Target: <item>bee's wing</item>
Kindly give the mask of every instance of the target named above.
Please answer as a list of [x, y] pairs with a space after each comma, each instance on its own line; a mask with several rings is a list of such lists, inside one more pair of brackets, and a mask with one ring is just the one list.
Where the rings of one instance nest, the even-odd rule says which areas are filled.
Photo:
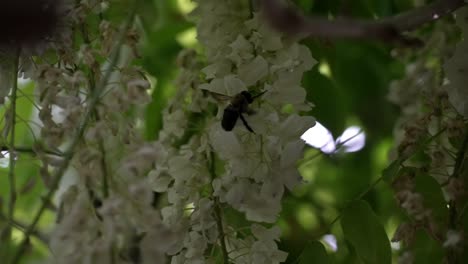
[[214, 99], [220, 102], [225, 102], [230, 100], [233, 98], [230, 96], [214, 92], [207, 90], [203, 90], [209, 93]]

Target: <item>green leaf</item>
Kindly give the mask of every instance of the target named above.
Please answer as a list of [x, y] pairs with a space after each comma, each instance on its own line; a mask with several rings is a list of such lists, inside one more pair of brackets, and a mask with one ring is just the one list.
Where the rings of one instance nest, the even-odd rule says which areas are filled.
[[419, 193], [423, 196], [424, 200], [424, 206], [432, 210], [432, 214], [439, 223], [439, 221], [443, 223], [447, 221], [448, 217], [448, 211], [447, 204], [444, 198], [441, 187], [437, 181], [431, 176], [427, 174], [419, 174], [414, 178], [415, 187], [415, 191]]
[[307, 13], [310, 12], [314, 5], [315, 0], [296, 0], [296, 4], [298, 8], [299, 8], [303, 11]]
[[[390, 103], [385, 98], [390, 80], [397, 76], [392, 69], [395, 64], [388, 55], [390, 52], [382, 45], [367, 43], [357, 43], [350, 41], [337, 41], [326, 55], [325, 59], [329, 65], [333, 82], [346, 104], [346, 110], [347, 121], [354, 117], [359, 117], [359, 124], [364, 127], [367, 135], [376, 135], [386, 133], [390, 136], [393, 128], [395, 117], [395, 113]], [[361, 62], [358, 68], [356, 62]], [[332, 105], [338, 106], [339, 102]]]
[[153, 140], [157, 139], [159, 131], [162, 129], [163, 123], [163, 111], [166, 106], [173, 88], [170, 84], [170, 80], [161, 78], [158, 82], [152, 94], [152, 99], [151, 103], [147, 105], [146, 109], [145, 118], [145, 138], [148, 140]]
[[416, 234], [415, 239], [414, 245], [411, 249], [414, 255], [414, 264], [438, 263], [443, 263], [444, 251], [439, 242], [435, 241], [423, 230], [418, 230]]
[[12, 241], [11, 238], [11, 228], [6, 222], [2, 223], [4, 221], [0, 222], [0, 258], [4, 261], [8, 263], [13, 247]]
[[304, 249], [300, 257], [299, 264], [306, 264], [310, 263], [323, 264], [332, 263], [327, 253], [323, 244], [317, 241], [313, 241], [313, 242], [308, 243]]
[[369, 263], [373, 264], [378, 263], [383, 264], [387, 264], [391, 263], [391, 252], [390, 243], [383, 227], [379, 220], [370, 207], [365, 201], [360, 200], [355, 202], [344, 211], [341, 223], [345, 238], [347, 240], [352, 244], [355, 249], [357, 254], [364, 263]]
[[[307, 100], [316, 106], [313, 110], [313, 114], [315, 118], [335, 135], [339, 135], [345, 128], [346, 122], [346, 118], [350, 111], [346, 94], [336, 86], [332, 80], [318, 72], [318, 71], [315, 67], [313, 70], [304, 76], [303, 81], [304, 85], [307, 90]], [[323, 87], [317, 91], [316, 87]]]
[[34, 94], [35, 84], [34, 82], [29, 82], [22, 86], [20, 85], [20, 89], [16, 92], [18, 97], [16, 101], [16, 114], [17, 116], [16, 121], [15, 144], [24, 145], [31, 145], [34, 141], [31, 123], [23, 122], [21, 121], [26, 120], [31, 120], [34, 106], [32, 102], [33, 98], [29, 98], [24, 95], [28, 95]]
[[365, 0], [365, 6], [375, 15], [379, 17], [383, 16], [387, 16], [391, 15], [392, 7], [391, 9], [392, 3], [392, 1], [388, 0], [381, 0], [377, 1], [371, 0]]

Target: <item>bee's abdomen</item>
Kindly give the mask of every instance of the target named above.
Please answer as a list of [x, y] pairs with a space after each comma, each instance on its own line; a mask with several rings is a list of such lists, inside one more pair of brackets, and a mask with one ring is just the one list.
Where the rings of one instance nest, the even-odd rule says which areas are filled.
[[221, 124], [224, 130], [229, 131], [231, 131], [234, 127], [239, 116], [239, 114], [238, 110], [231, 106], [231, 105], [226, 108], [225, 108]]

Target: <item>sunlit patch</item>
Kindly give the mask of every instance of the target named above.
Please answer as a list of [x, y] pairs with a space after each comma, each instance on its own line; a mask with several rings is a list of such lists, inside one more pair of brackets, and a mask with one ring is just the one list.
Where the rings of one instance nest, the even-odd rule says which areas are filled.
[[196, 28], [194, 27], [192, 27], [188, 29], [179, 33], [176, 37], [177, 42], [184, 47], [188, 48], [193, 47], [197, 44], [197, 42], [196, 35], [197, 37]]
[[136, 119], [136, 123], [135, 127], [138, 128], [144, 128], [145, 124], [145, 122], [141, 119]]
[[307, 205], [303, 205], [298, 208], [296, 216], [298, 221], [304, 229], [308, 230], [312, 230], [314, 226], [318, 225], [318, 220], [312, 209], [308, 206]]
[[189, 0], [177, 0], [177, 2], [179, 9], [182, 13], [187, 14], [191, 12], [196, 6], [196, 5], [193, 1]]
[[283, 113], [290, 114], [294, 113], [294, 106], [291, 104], [286, 104], [282, 107], [281, 112]]
[[4, 168], [8, 168], [9, 166], [9, 152], [7, 151], [1, 151], [0, 160], [0, 167]]
[[29, 78], [25, 78], [22, 77], [18, 78], [18, 84], [19, 86], [23, 86], [30, 83], [31, 81], [31, 79]]
[[185, 210], [184, 210], [186, 215], [191, 215], [194, 211], [195, 206], [194, 203], [189, 203], [185, 206]]
[[354, 126], [348, 127], [335, 141], [331, 132], [318, 122], [316, 122], [316, 125], [305, 132], [301, 137], [307, 144], [315, 148], [319, 149], [323, 152], [328, 154], [335, 153], [339, 151], [344, 152], [355, 152], [361, 150], [365, 145], [365, 141], [366, 137], [364, 133], [360, 127]]
[[391, 246], [392, 250], [395, 250], [396, 251], [400, 250], [401, 246], [400, 242], [391, 242]]
[[327, 245], [328, 245], [330, 249], [334, 252], [336, 252], [338, 249], [337, 240], [335, 236], [331, 234], [327, 234], [322, 237], [322, 241]]
[[321, 61], [318, 67], [318, 71], [323, 75], [329, 77], [331, 77], [331, 71], [329, 65], [326, 61], [322, 61], [322, 63]]
[[330, 190], [322, 189], [318, 189], [314, 191], [314, 196], [317, 200], [318, 201], [323, 204], [332, 204], [336, 202], [336, 197]]
[[22, 241], [24, 239], [24, 235], [22, 231], [16, 229], [12, 229], [12, 237], [14, 241]]
[[277, 225], [280, 227], [282, 236], [285, 237], [289, 237], [291, 234], [291, 228], [288, 222], [283, 219], [279, 219]]

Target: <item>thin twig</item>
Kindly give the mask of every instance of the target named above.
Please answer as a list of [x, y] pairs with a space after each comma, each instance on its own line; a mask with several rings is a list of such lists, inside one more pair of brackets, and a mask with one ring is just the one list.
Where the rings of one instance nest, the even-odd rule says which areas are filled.
[[[24, 153], [32, 155], [37, 155], [37, 153], [35, 149], [31, 147], [21, 146], [14, 146], [14, 149], [16, 153]], [[45, 154], [57, 156], [62, 156], [63, 154], [63, 153], [59, 151], [49, 150], [43, 150]], [[0, 151], [10, 151], [10, 147], [4, 146], [0, 146]]]
[[[19, 230], [24, 233], [26, 228], [27, 228], [27, 225], [14, 219], [7, 219], [4, 215], [0, 213], [0, 219], [8, 221], [11, 226]], [[34, 232], [30, 235], [33, 236], [37, 238], [39, 240], [46, 245], [47, 245], [49, 240], [47, 236], [44, 234], [37, 231]]]
[[[216, 222], [219, 235], [220, 245], [221, 243], [221, 249], [223, 257], [223, 263], [225, 264], [229, 264], [229, 256], [225, 240], [226, 235], [224, 231], [223, 223], [222, 218], [222, 211], [220, 202], [218, 198], [214, 196], [213, 201], [214, 199], [214, 209]], [[212, 180], [216, 178], [216, 174], [215, 169], [216, 171], [215, 160], [215, 155], [213, 151], [210, 151], [208, 159], [208, 169], [209, 169]]]
[[16, 110], [18, 83], [18, 70], [20, 53], [20, 49], [18, 48], [14, 58], [13, 74], [14, 75], [10, 77], [13, 78], [13, 86], [11, 92], [11, 103], [10, 107], [11, 123], [10, 139], [9, 154], [9, 171], [8, 175], [10, 192], [8, 210], [8, 219], [12, 221], [14, 218], [14, 213], [16, 200], [17, 196], [16, 189], [16, 178], [15, 174], [16, 158], [15, 144], [16, 122]]
[[[463, 164], [466, 158], [466, 152], [468, 149], [468, 130], [466, 130], [462, 145], [458, 151], [453, 172], [450, 178], [458, 178], [461, 171], [463, 171]], [[461, 213], [458, 212], [457, 201], [452, 199], [449, 203], [449, 228], [456, 230], [457, 228], [457, 223], [460, 216], [464, 214], [466, 209], [466, 205], [462, 210]], [[449, 258], [456, 258], [460, 255], [455, 251], [451, 249], [449, 251]]]
[[[357, 196], [347, 203], [346, 206], [341, 209], [339, 214], [333, 219], [319, 235], [316, 235], [312, 238], [308, 240], [308, 243], [312, 241], [320, 238], [327, 234], [338, 220], [340, 220], [342, 216], [345, 209], [349, 208], [350, 205], [354, 202], [361, 199], [363, 197], [373, 189], [375, 188], [375, 186], [383, 180], [383, 179], [382, 175], [381, 177], [377, 178], [367, 189], [363, 191]], [[296, 260], [291, 263], [298, 263], [299, 261], [300, 255]]]
[[468, 4], [463, 0], [439, 0], [431, 3], [397, 15], [392, 17], [382, 19], [381, 24], [390, 24], [396, 28], [400, 32], [406, 31], [410, 31], [414, 30], [418, 28], [422, 25], [439, 19], [448, 15]]
[[[308, 164], [316, 158], [317, 158], [323, 154], [324, 156], [325, 154], [330, 155], [335, 154], [339, 152], [344, 145], [352, 140], [356, 137], [360, 135], [364, 131], [360, 130], [357, 133], [351, 137], [350, 137], [343, 141], [336, 144], [335, 149], [334, 151], [330, 153], [326, 153], [320, 150], [319, 151], [319, 152], [305, 160], [302, 160], [299, 164], [299, 166], [304, 166]], [[328, 143], [328, 142], [322, 146], [321, 148], [327, 145]]]
[[457, 154], [457, 156], [455, 162], [454, 169], [452, 174], [451, 177], [456, 178], [460, 175], [459, 174], [463, 167], [463, 163], [466, 157], [466, 153], [468, 149], [468, 130], [465, 134], [465, 136], [462, 144]]
[[222, 220], [222, 214], [218, 198], [215, 198], [215, 203], [214, 207], [216, 216], [216, 221], [219, 235], [219, 239], [221, 244], [221, 248], [223, 256], [223, 263], [225, 264], [229, 264], [229, 256], [227, 250], [225, 239], [225, 235]]
[[462, 208], [462, 209], [459, 214], [458, 217], [457, 221], [455, 222], [459, 223], [460, 223], [460, 222], [462, 219], [468, 208], [468, 203], [466, 203]]
[[[99, 145], [99, 150], [102, 155], [100, 159], [102, 177], [102, 194], [105, 199], [109, 196], [109, 179], [108, 181], [109, 176], [107, 164], [106, 160], [106, 156], [105, 147], [103, 143], [103, 138], [99, 136], [98, 147]], [[87, 45], [91, 45], [91, 42], [84, 23], [81, 28], [81, 31], [84, 41]], [[89, 85], [91, 89], [96, 88], [96, 77], [94, 71], [90, 71]], [[100, 121], [99, 112], [94, 108], [93, 115], [96, 119], [96, 121]], [[100, 19], [102, 19], [102, 14], [100, 11]], [[100, 94], [103, 95], [103, 93]]]
[[136, 1], [133, 9], [129, 15], [128, 20], [120, 33], [118, 40], [114, 48], [111, 59], [106, 72], [100, 81], [97, 87], [91, 94], [88, 106], [82, 117], [68, 149], [64, 154], [63, 161], [60, 167], [59, 166], [53, 175], [53, 181], [51, 187], [46, 195], [40, 208], [34, 217], [32, 222], [25, 231], [24, 238], [18, 247], [18, 251], [13, 259], [12, 264], [18, 264], [24, 253], [29, 240], [29, 236], [33, 233], [40, 218], [47, 207], [49, 202], [52, 198], [62, 178], [70, 163], [76, 148], [80, 142], [85, 129], [92, 114], [99, 101], [100, 96], [107, 84], [113, 70], [114, 65], [117, 63], [120, 53], [120, 49], [128, 29], [133, 23], [136, 12], [137, 1]]
[[[368, 188], [361, 192], [358, 196], [354, 197], [351, 201], [347, 203], [345, 207], [341, 209], [339, 213], [326, 227], [319, 235], [314, 236], [314, 238], [309, 240], [309, 242], [323, 236], [328, 233], [336, 222], [341, 219], [343, 213], [345, 209], [346, 209], [354, 202], [361, 199], [377, 186], [384, 178], [384, 176], [381, 176], [375, 180]], [[447, 128], [442, 128], [441, 130], [436, 133], [437, 134], [432, 135], [422, 143], [418, 145], [417, 150], [418, 150], [430, 143], [433, 140], [442, 134], [446, 129]], [[400, 157], [397, 162], [401, 165], [405, 160], [409, 158], [409, 156], [405, 158]], [[296, 263], [300, 260], [298, 258], [292, 263]], [[468, 140], [468, 134], [466, 139]], [[417, 151], [413, 152], [416, 153]], [[393, 174], [392, 179], [394, 176]]]
[[382, 175], [381, 177], [377, 178], [367, 189], [363, 191], [356, 197], [352, 200], [343, 208], [342, 209], [339, 215], [329, 224], [327, 228], [323, 231], [321, 236], [326, 235], [324, 234], [328, 233], [331, 228], [342, 216], [342, 212], [349, 207], [352, 203], [361, 199], [372, 190], [376, 187], [375, 186], [383, 180], [383, 179]]
[[441, 18], [453, 12], [467, 3], [462, 0], [439, 0], [425, 6], [413, 9], [409, 11], [390, 17], [373, 20], [342, 18], [337, 18], [331, 21], [327, 18], [314, 16], [310, 17], [303, 16], [293, 9], [284, 6], [277, 0], [260, 0], [265, 17], [274, 28], [287, 34], [311, 37], [334, 38], [375, 39], [386, 41], [402, 42], [405, 44], [417, 44], [410, 42], [416, 41], [402, 35], [403, 32], [414, 30], [424, 24]]

